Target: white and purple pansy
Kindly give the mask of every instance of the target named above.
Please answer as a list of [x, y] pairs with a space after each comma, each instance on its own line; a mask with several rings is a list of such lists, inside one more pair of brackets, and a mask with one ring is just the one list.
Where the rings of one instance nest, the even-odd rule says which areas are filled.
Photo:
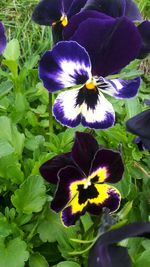
[[6, 41], [5, 30], [3, 25], [1, 21], [0, 24], [0, 53], [1, 55], [6, 47]]
[[115, 119], [115, 112], [110, 102], [105, 98], [104, 94], [117, 98], [130, 98], [136, 96], [140, 83], [140, 78], [138, 77], [132, 80], [125, 81], [121, 79], [115, 79], [109, 80], [105, 78], [93, 76], [92, 73], [91, 61], [87, 52], [83, 47], [76, 42], [72, 41], [61, 41], [51, 51], [47, 51], [40, 60], [39, 67], [39, 76], [48, 92], [54, 92], [66, 88], [78, 87], [60, 93], [55, 100], [53, 108], [53, 113], [56, 119], [61, 123], [69, 127], [75, 127], [81, 123], [83, 126], [98, 129], [104, 129], [113, 126]]
[[107, 149], [99, 149], [98, 143], [91, 134], [77, 132], [76, 135], [74, 144], [71, 152], [59, 155], [46, 162], [40, 167], [40, 171], [43, 177], [48, 181], [57, 184], [57, 188], [52, 202], [51, 203], [51, 208], [56, 212], [61, 212], [61, 216], [63, 223], [67, 226], [75, 224], [78, 219], [87, 211], [94, 215], [99, 215], [102, 211], [102, 207], [107, 207], [111, 213], [119, 208], [121, 197], [119, 191], [110, 183], [116, 183], [121, 180], [124, 170], [122, 159], [120, 153], [118, 152]]

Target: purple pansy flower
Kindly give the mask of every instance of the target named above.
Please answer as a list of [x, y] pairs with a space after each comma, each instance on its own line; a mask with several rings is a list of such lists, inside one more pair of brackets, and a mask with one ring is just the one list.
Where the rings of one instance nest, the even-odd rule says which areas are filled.
[[145, 111], [144, 111], [129, 119], [126, 123], [127, 130], [136, 135], [139, 137], [138, 140], [140, 142], [142, 142], [142, 146], [145, 150], [146, 149], [150, 150], [150, 109], [149, 109]]
[[75, 14], [79, 12], [82, 7], [83, 7], [87, 0], [42, 0], [36, 7], [33, 13], [32, 18], [35, 22], [41, 25], [45, 25], [52, 26], [54, 40], [54, 44], [55, 43], [60, 40], [62, 40], [62, 31], [64, 27], [68, 24], [68, 19]]
[[132, 265], [131, 259], [128, 253], [128, 249], [117, 244], [118, 243], [123, 240], [131, 237], [141, 237], [150, 238], [150, 223], [142, 222], [137, 222], [139, 223], [134, 223], [126, 225], [120, 228], [115, 230], [111, 230], [101, 235], [91, 250], [89, 254], [89, 258], [88, 267], [131, 267]]
[[2, 54], [6, 46], [6, 39], [4, 27], [1, 21], [0, 23], [0, 54]]
[[112, 212], [116, 211], [119, 206], [121, 197], [119, 191], [113, 186], [108, 183], [117, 183], [122, 177], [124, 169], [120, 153], [105, 149], [100, 149], [95, 139], [90, 134], [77, 132], [74, 144], [71, 152], [57, 156], [43, 164], [40, 169], [41, 174], [49, 182], [57, 183], [57, 189], [53, 200], [51, 204], [52, 209], [57, 212], [61, 212], [62, 220], [66, 226], [74, 225], [81, 215], [82, 215], [87, 211], [92, 214], [97, 215], [101, 213], [103, 207], [107, 207]]
[[150, 22], [146, 20], [144, 21], [143, 21], [139, 10], [136, 4], [133, 0], [87, 0], [86, 4], [85, 5], [82, 10], [95, 10], [108, 15], [115, 18], [118, 17], [126, 17], [132, 21], [139, 22], [136, 24], [140, 24], [137, 27], [137, 28], [141, 36], [142, 41], [141, 48], [137, 57], [137, 58], [141, 59], [147, 56], [150, 51]]
[[138, 30], [136, 26], [129, 19], [125, 17], [117, 18], [113, 18], [99, 12], [95, 11], [84, 11], [76, 15], [71, 18], [68, 25], [63, 32], [65, 40], [72, 40], [77, 42], [86, 49], [90, 57], [92, 65], [92, 71], [94, 75], [98, 75], [105, 76], [119, 72], [119, 71], [137, 57], [141, 48], [141, 38]]
[[[91, 62], [88, 54], [85, 49], [75, 42], [71, 41], [69, 42], [59, 42], [51, 51], [47, 51], [40, 60], [39, 67], [39, 76], [48, 92], [54, 92], [64, 88], [79, 87], [66, 91], [59, 94], [54, 103], [53, 109], [53, 113], [56, 119], [64, 125], [71, 127], [75, 127], [81, 123], [83, 126], [98, 129], [104, 129], [112, 126], [115, 121], [115, 112], [110, 102], [105, 98], [103, 94], [109, 95], [118, 98], [130, 98], [135, 96], [140, 85], [140, 78], [138, 77], [132, 80], [113, 79], [111, 80], [104, 78], [101, 76], [97, 77], [92, 75], [92, 71]], [[114, 53], [110, 59], [105, 60], [99, 64], [102, 75], [106, 73], [108, 74], [108, 70], [112, 68], [111, 58], [116, 59]], [[112, 41], [112, 53], [116, 52], [113, 43]], [[118, 53], [122, 55], [121, 51], [117, 51], [116, 58], [118, 58]], [[114, 64], [116, 68], [121, 65], [118, 60], [118, 65]], [[128, 54], [124, 53], [125, 57]], [[101, 70], [103, 65], [103, 71]]]

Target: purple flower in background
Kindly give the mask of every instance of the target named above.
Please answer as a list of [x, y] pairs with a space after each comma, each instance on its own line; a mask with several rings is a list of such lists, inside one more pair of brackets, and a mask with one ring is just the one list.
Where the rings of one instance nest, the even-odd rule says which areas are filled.
[[138, 20], [142, 20], [142, 18], [139, 10], [136, 4], [133, 0], [93, 0], [87, 0], [83, 8], [83, 10], [95, 10], [108, 15], [115, 18], [118, 17], [126, 16], [127, 17], [131, 20], [135, 21]]
[[36, 7], [32, 15], [32, 19], [37, 23], [41, 25], [45, 25], [52, 26], [53, 35], [54, 39], [54, 43], [55, 43], [60, 40], [62, 40], [62, 32], [63, 28], [67, 26], [68, 22], [68, 19], [75, 14], [79, 12], [82, 7], [83, 7], [87, 0], [42, 0]]
[[65, 40], [72, 40], [77, 42], [86, 49], [90, 57], [92, 65], [92, 74], [97, 75], [105, 76], [119, 72], [119, 71], [137, 57], [141, 48], [141, 38], [138, 30], [136, 26], [129, 19], [125, 17], [117, 18], [113, 18], [99, 12], [95, 11], [84, 11], [76, 15], [71, 18], [68, 25], [63, 32]]
[[127, 130], [136, 135], [139, 137], [138, 140], [140, 143], [141, 144], [142, 142], [142, 146], [145, 150], [146, 149], [150, 150], [150, 109], [145, 111], [144, 111], [138, 114], [127, 121], [126, 124]]
[[2, 54], [6, 46], [6, 39], [4, 27], [1, 21], [0, 23], [0, 54]]
[[[71, 127], [75, 127], [81, 123], [83, 126], [98, 129], [104, 129], [112, 126], [115, 121], [115, 112], [110, 102], [105, 98], [103, 94], [109, 95], [118, 98], [130, 98], [135, 96], [140, 85], [140, 78], [138, 77], [132, 80], [113, 79], [111, 80], [103, 78], [102, 76], [96, 77], [92, 75], [92, 70], [90, 58], [86, 50], [77, 43], [72, 41], [68, 42], [59, 42], [51, 51], [47, 51], [40, 60], [39, 67], [39, 76], [48, 92], [54, 92], [65, 88], [78, 87], [71, 90], [68, 90], [59, 94], [54, 103], [53, 109], [53, 113], [56, 119], [64, 125]], [[103, 71], [112, 66], [111, 58], [104, 62], [100, 61], [100, 68], [103, 67], [102, 75], [107, 72]], [[117, 51], [117, 55], [122, 53], [121, 51]], [[114, 52], [113, 43], [112, 44], [112, 52]]]
[[141, 36], [142, 42], [141, 48], [137, 57], [137, 58], [141, 59], [146, 57], [150, 51], [150, 22], [146, 20], [144, 21], [143, 21], [139, 10], [136, 4], [133, 0], [87, 0], [85, 5], [82, 10], [95, 10], [108, 15], [115, 18], [118, 17], [124, 17], [124, 16], [131, 20], [134, 24], [134, 20], [137, 24], [141, 23], [137, 27], [138, 30]]
[[101, 212], [103, 207], [107, 207], [111, 213], [117, 210], [120, 204], [121, 197], [119, 191], [113, 186], [109, 184], [113, 183], [117, 183], [122, 177], [124, 169], [120, 153], [105, 149], [100, 149], [95, 139], [90, 134], [77, 132], [74, 144], [71, 152], [57, 156], [43, 164], [40, 169], [41, 175], [48, 181], [57, 184], [56, 192], [53, 200], [51, 204], [52, 209], [57, 212], [61, 212], [62, 219], [65, 225], [68, 226], [73, 225], [79, 218], [82, 215], [87, 211], [94, 215], [99, 215]]
[[135, 237], [141, 237], [150, 238], [150, 223], [140, 222], [136, 223], [134, 223], [126, 225], [120, 228], [115, 230], [111, 230], [101, 235], [91, 250], [89, 254], [89, 258], [88, 267], [131, 267], [132, 265], [131, 259], [126, 248], [119, 245], [117, 243], [125, 239]]

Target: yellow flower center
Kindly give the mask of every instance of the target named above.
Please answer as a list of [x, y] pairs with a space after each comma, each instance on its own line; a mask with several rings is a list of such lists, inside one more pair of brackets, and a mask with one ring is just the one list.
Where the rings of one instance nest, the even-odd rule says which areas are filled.
[[65, 27], [68, 25], [68, 19], [66, 15], [65, 14], [61, 16], [60, 20], [56, 21], [52, 23], [52, 27], [56, 26], [57, 24], [61, 23], [62, 26]]
[[66, 27], [68, 23], [68, 19], [66, 15], [62, 15], [62, 18], [61, 16], [60, 21], [63, 27]]
[[94, 90], [96, 87], [96, 80], [92, 77], [91, 79], [87, 80], [86, 84], [85, 85], [86, 89], [90, 90]]

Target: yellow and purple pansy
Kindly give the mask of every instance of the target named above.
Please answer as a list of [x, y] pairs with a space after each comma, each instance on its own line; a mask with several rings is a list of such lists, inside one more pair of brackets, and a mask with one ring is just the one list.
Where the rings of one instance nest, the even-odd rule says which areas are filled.
[[0, 53], [1, 55], [6, 47], [6, 41], [5, 30], [3, 25], [1, 21], [0, 24]]
[[[92, 75], [92, 66], [90, 58], [86, 50], [76, 42], [72, 41], [61, 41], [51, 51], [47, 51], [40, 60], [39, 67], [39, 76], [48, 92], [54, 92], [64, 88], [79, 87], [60, 93], [55, 100], [53, 107], [53, 113], [56, 119], [61, 123], [69, 127], [75, 127], [81, 123], [84, 127], [99, 129], [104, 129], [113, 126], [115, 119], [115, 112], [110, 102], [105, 98], [103, 94], [112, 96], [121, 99], [134, 97], [137, 93], [140, 83], [140, 78], [138, 77], [132, 80], [113, 79], [109, 79], [102, 77], [105, 74], [111, 72], [114, 64], [114, 70], [119, 68], [124, 65], [123, 59], [124, 57], [128, 61], [132, 53], [126, 53], [121, 51], [125, 48], [123, 43], [122, 43], [114, 48], [115, 42], [108, 41], [112, 47], [112, 56], [109, 60], [105, 60], [105, 51], [101, 50], [102, 59], [99, 63], [99, 76]], [[114, 49], [118, 49], [116, 55], [116, 62], [115, 60]], [[118, 56], [118, 52], [122, 57], [119, 63]], [[116, 63], [112, 64], [111, 58]], [[130, 43], [129, 39], [127, 43]], [[108, 26], [106, 30], [107, 32]]]
[[79, 218], [82, 215], [87, 211], [94, 215], [99, 215], [101, 212], [103, 207], [107, 207], [111, 213], [119, 208], [121, 197], [119, 192], [111, 183], [119, 182], [122, 177], [124, 170], [123, 164], [120, 153], [118, 152], [107, 149], [100, 149], [95, 139], [90, 134], [77, 132], [74, 144], [71, 152], [57, 156], [43, 164], [40, 169], [41, 175], [48, 181], [57, 184], [57, 187], [54, 198], [51, 203], [51, 208], [57, 212], [61, 212], [61, 216], [63, 223], [67, 226], [73, 225]]

